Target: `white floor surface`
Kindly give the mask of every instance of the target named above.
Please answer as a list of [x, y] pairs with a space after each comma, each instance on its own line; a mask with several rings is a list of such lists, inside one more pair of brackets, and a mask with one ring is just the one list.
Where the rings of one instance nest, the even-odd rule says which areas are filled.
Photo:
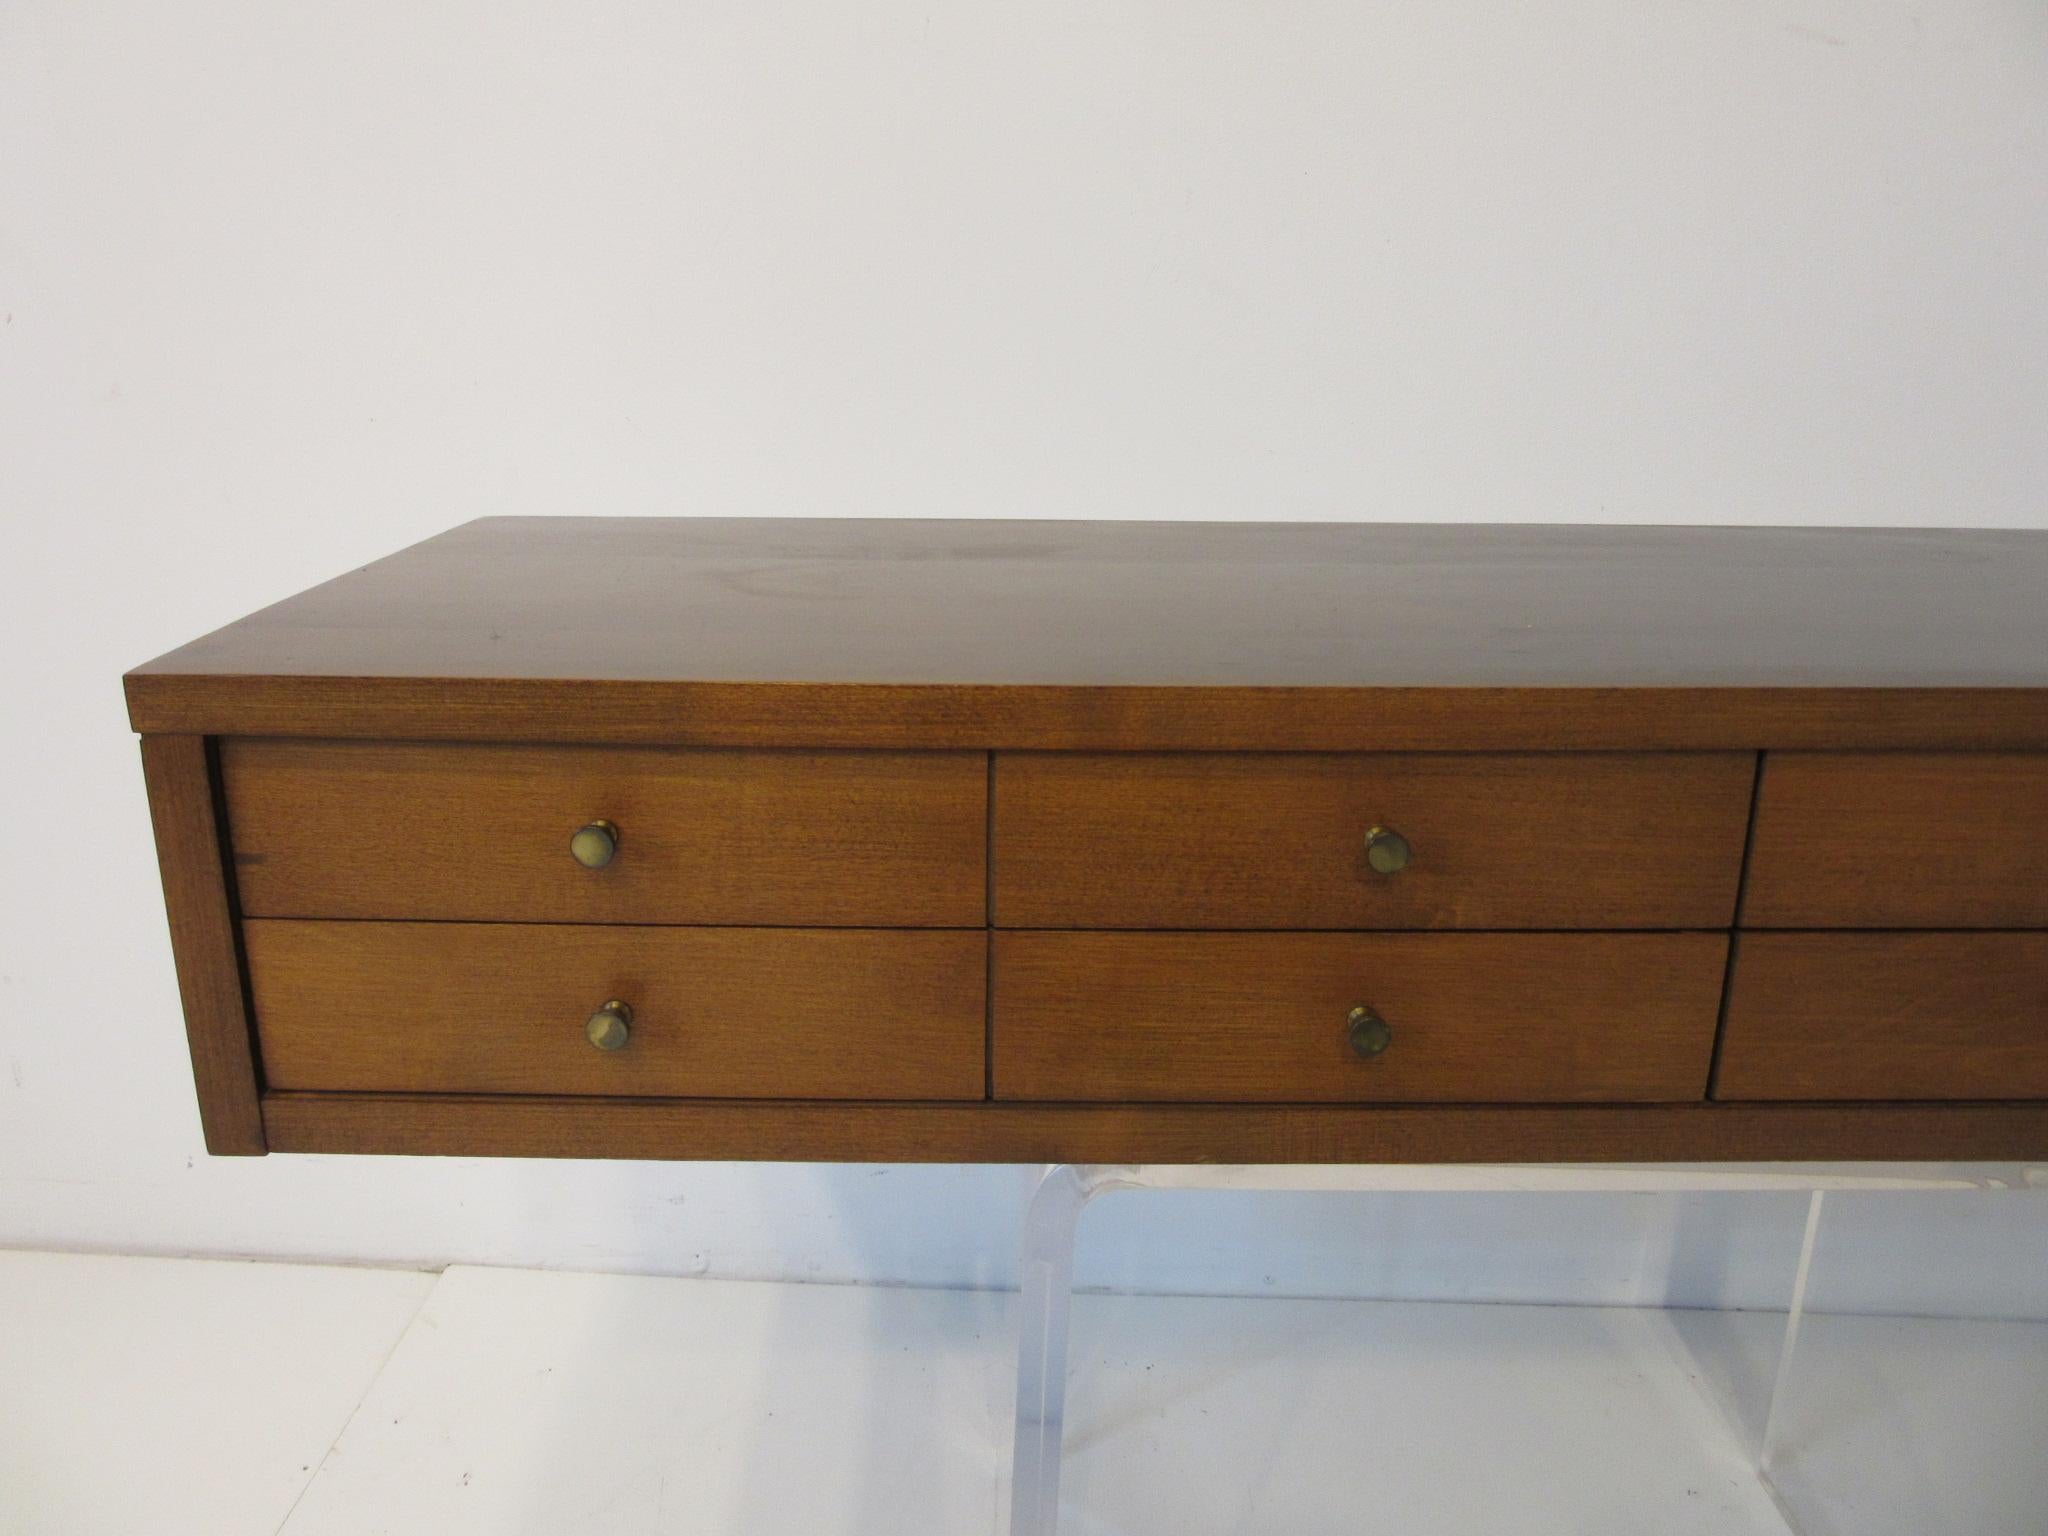
[[0, 1252], [0, 1532], [63, 1536], [230, 1536], [277, 1531], [436, 1284], [432, 1274], [372, 1269]]
[[[440, 1277], [362, 1269], [0, 1253], [0, 1534], [204, 1533], [208, 1536], [463, 1536], [470, 1534], [994, 1536], [1005, 1524], [1013, 1297], [991, 1293], [784, 1285], [457, 1268]], [[1229, 1533], [1574, 1536], [1783, 1536], [1787, 1526], [1751, 1468], [1780, 1320], [1772, 1315], [1329, 1301], [1084, 1297], [1077, 1300], [1062, 1532], [1077, 1536]], [[2048, 1325], [1809, 1318], [1780, 1470], [1809, 1536], [1884, 1530], [2035, 1536], [2048, 1530]]]

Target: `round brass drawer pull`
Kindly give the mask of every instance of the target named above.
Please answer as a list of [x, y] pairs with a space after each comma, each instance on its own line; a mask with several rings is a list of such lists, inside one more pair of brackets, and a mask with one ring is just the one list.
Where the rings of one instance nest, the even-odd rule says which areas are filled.
[[586, 1024], [586, 1037], [591, 1045], [601, 1051], [612, 1052], [623, 1048], [629, 1041], [633, 1011], [627, 1003], [614, 999], [607, 1002], [590, 1016]]
[[616, 854], [619, 841], [618, 827], [608, 821], [596, 820], [578, 829], [570, 838], [570, 851], [577, 862], [588, 869], [601, 869], [610, 863]]
[[1348, 1018], [1348, 1041], [1353, 1052], [1363, 1059], [1373, 1059], [1385, 1052], [1392, 1043], [1392, 1030], [1390, 1025], [1368, 1006], [1360, 1005], [1352, 1009]]
[[1365, 851], [1368, 864], [1377, 874], [1392, 875], [1406, 868], [1412, 858], [1412, 850], [1408, 840], [1395, 830], [1382, 826], [1373, 826], [1365, 835]]

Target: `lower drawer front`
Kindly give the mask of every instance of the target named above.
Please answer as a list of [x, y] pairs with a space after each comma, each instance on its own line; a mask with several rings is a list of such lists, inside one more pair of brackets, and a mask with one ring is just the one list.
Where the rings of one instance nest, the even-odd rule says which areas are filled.
[[[998, 1099], [1289, 1102], [1671, 1101], [1703, 1098], [1715, 1033], [1727, 940], [1720, 934], [1182, 934], [1011, 932], [995, 935], [993, 1089]], [[1363, 1056], [1353, 1042], [1354, 1011], [1364, 1007], [1384, 1023], [1391, 1039], [1377, 1055]]]
[[[277, 1089], [819, 1099], [981, 1099], [984, 1090], [985, 952], [982, 932], [435, 924], [253, 920], [245, 925], [246, 949], [265, 1081]], [[631, 1008], [623, 1047], [599, 1050], [585, 1031], [592, 1014], [614, 999]]]
[[1715, 1094], [1722, 1099], [1838, 1100], [2048, 1099], [2048, 933], [1884, 933], [1742, 934], [1737, 946]]

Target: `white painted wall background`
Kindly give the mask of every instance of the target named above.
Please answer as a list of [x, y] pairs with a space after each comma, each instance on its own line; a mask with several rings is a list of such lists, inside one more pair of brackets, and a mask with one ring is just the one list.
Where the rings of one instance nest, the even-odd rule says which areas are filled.
[[[0, 655], [7, 657], [0, 785], [0, 1242], [17, 1245], [511, 1263], [972, 1284], [1006, 1281], [1025, 1171], [205, 1158], [200, 1150], [138, 771], [117, 674], [222, 620], [467, 517], [490, 513], [1132, 516], [2044, 525], [2048, 510], [2048, 9], [2018, 0], [1542, 4], [1076, 0], [1004, 6], [860, 0], [402, 4], [17, 0], [0, 13]], [[1783, 1294], [1799, 1213], [1785, 1197], [1186, 1197], [1135, 1200], [1092, 1218], [1086, 1280], [1159, 1288], [1768, 1304]], [[1834, 1304], [2048, 1313], [2048, 1212], [2037, 1197], [1841, 1200], [1820, 1279]]]

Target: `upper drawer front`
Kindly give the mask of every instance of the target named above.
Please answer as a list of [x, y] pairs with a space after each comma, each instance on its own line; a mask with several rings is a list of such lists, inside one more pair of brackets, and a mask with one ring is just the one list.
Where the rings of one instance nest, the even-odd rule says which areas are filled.
[[2048, 933], [1884, 933], [1746, 933], [1738, 937], [1715, 1092], [1722, 1099], [1829, 1100], [2048, 1099]]
[[2048, 753], [1776, 753], [1766, 755], [1760, 783], [1754, 843], [1740, 921], [1756, 927], [2048, 927]]
[[[1732, 919], [1754, 770], [1751, 754], [999, 755], [995, 765], [995, 921], [1015, 927], [1288, 928], [1673, 928], [1726, 926]], [[1408, 846], [1406, 867], [1385, 873], [1368, 854], [1374, 828], [1392, 829]]]
[[[981, 1099], [985, 1073], [985, 937], [981, 932], [587, 927], [255, 920], [244, 925], [252, 993], [266, 1081], [279, 1089], [815, 1099]], [[600, 1050], [587, 1033], [593, 1015], [615, 1000], [627, 1004], [622, 1046]]]
[[[1350, 934], [1005, 932], [994, 936], [993, 1056], [995, 1096], [1007, 1100], [1169, 1100], [1229, 1102], [1492, 1102], [1700, 1100], [1705, 1094], [1727, 944], [1722, 934]], [[1370, 1009], [1390, 1034], [1378, 1055], [1362, 1055], [1352, 1036], [1358, 1008]]]
[[[223, 774], [241, 909], [253, 916], [818, 925], [980, 926], [985, 913], [986, 773], [982, 754], [738, 751], [230, 740], [223, 746]], [[597, 820], [618, 828], [617, 851], [606, 866], [588, 869], [571, 854], [571, 836]]]

